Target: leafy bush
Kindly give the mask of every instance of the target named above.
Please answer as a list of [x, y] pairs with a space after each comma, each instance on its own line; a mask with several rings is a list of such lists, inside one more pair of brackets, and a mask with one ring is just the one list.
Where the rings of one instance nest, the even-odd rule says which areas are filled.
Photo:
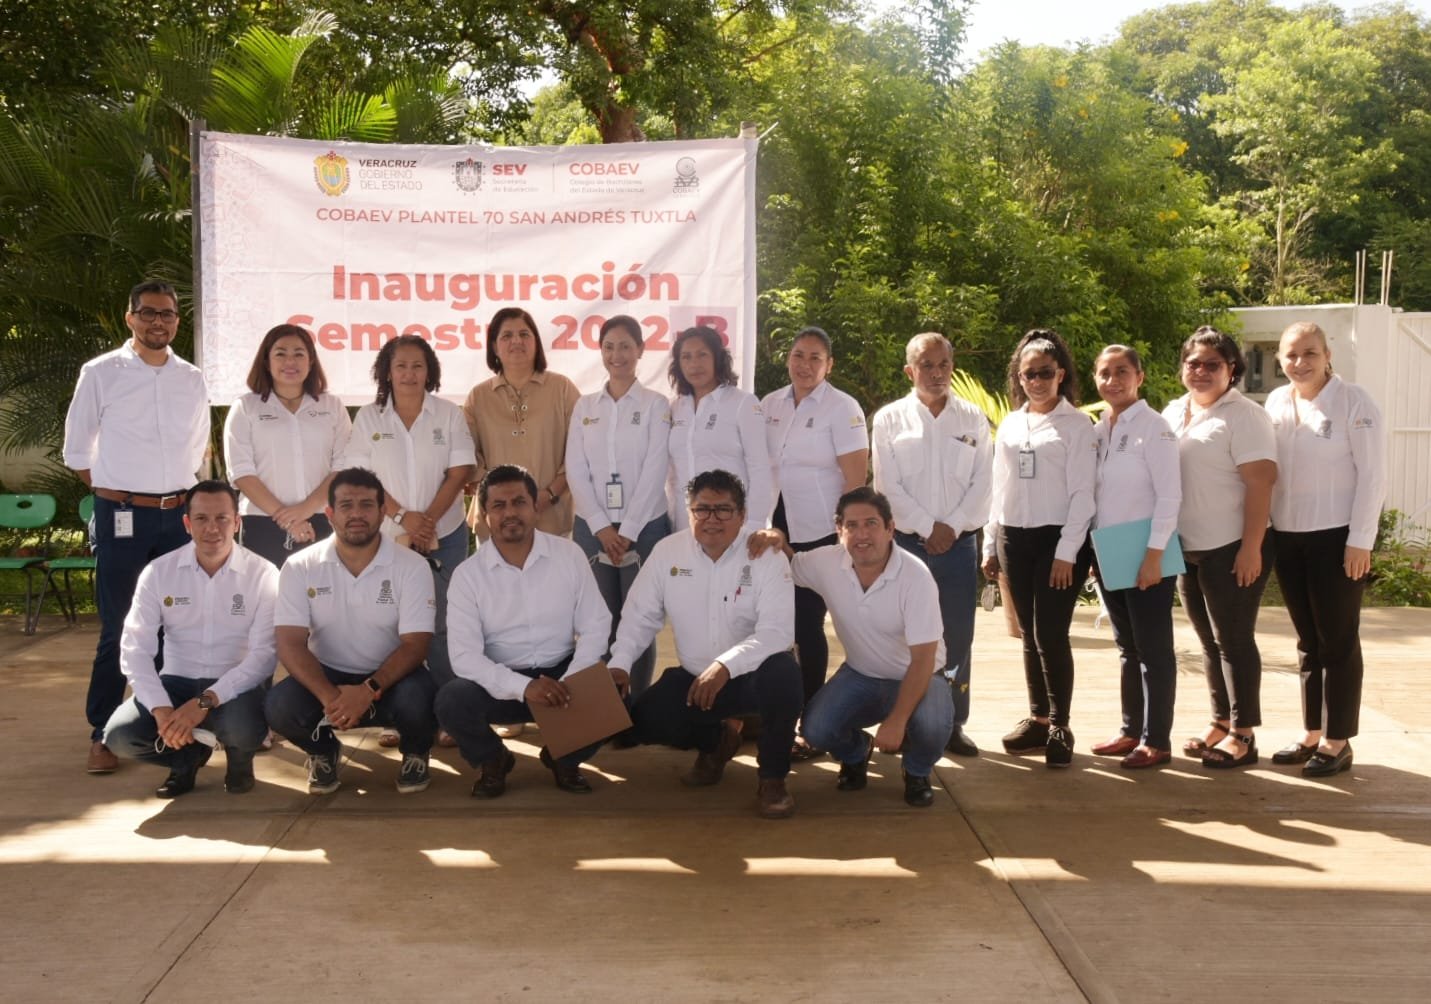
[[1369, 588], [1370, 599], [1375, 605], [1431, 607], [1431, 554], [1425, 534], [1408, 521], [1401, 511], [1392, 509], [1382, 512], [1375, 546]]

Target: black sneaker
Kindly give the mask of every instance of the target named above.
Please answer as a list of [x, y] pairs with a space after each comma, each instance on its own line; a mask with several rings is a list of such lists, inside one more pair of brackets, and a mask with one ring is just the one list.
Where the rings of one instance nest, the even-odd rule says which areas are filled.
[[1001, 740], [1008, 755], [1026, 755], [1044, 752], [1049, 740], [1050, 729], [1048, 724], [1039, 722], [1032, 718], [1026, 718], [1019, 722], [1013, 730]]
[[309, 771], [308, 788], [310, 794], [327, 794], [336, 791], [340, 786], [338, 775], [338, 766], [339, 754], [334, 752], [311, 754], [308, 760]]
[[842, 763], [839, 770], [837, 785], [837, 789], [841, 791], [855, 791], [864, 789], [867, 785], [867, 773], [868, 761], [865, 759], [855, 763]]
[[420, 792], [426, 789], [430, 783], [429, 762], [428, 757], [413, 754], [404, 756], [396, 786], [398, 793], [405, 794]]
[[1069, 728], [1054, 725], [1048, 728], [1047, 742], [1045, 752], [1045, 758], [1046, 766], [1052, 768], [1065, 768], [1071, 764], [1074, 745], [1074, 735]]
[[231, 794], [242, 794], [250, 791], [254, 788], [255, 780], [252, 759], [243, 760], [235, 758], [230, 751], [225, 773], [224, 784], [225, 791]]
[[929, 777], [912, 775], [904, 773], [903, 778], [905, 787], [904, 799], [909, 806], [925, 808], [931, 806], [934, 801], [934, 795]]

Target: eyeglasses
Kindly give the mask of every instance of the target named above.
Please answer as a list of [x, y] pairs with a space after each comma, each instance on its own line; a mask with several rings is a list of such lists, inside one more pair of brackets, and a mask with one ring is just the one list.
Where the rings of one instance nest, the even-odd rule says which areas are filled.
[[1057, 374], [1057, 369], [1053, 367], [1048, 367], [1036, 370], [1027, 370], [1021, 371], [1020, 376], [1025, 382], [1046, 381], [1053, 380]]
[[137, 317], [145, 323], [152, 323], [156, 320], [160, 320], [166, 323], [172, 323], [178, 320], [179, 313], [170, 309], [157, 310], [149, 307], [144, 307], [132, 312]]
[[727, 505], [710, 506], [703, 505], [693, 507], [689, 510], [693, 518], [700, 521], [714, 519], [720, 522], [725, 522], [732, 518], [738, 511], [735, 506]]
[[1190, 359], [1184, 360], [1183, 364], [1184, 368], [1191, 372], [1198, 372], [1200, 371], [1212, 374], [1216, 373], [1222, 370], [1225, 364], [1222, 360], [1215, 359], [1209, 360]]

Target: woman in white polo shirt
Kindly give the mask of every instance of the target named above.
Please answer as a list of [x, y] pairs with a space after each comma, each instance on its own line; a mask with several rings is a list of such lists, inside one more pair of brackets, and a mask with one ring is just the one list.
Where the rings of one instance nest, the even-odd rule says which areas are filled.
[[1353, 766], [1350, 738], [1357, 733], [1363, 671], [1359, 632], [1360, 607], [1386, 486], [1384, 430], [1381, 413], [1367, 392], [1332, 373], [1331, 354], [1324, 331], [1314, 323], [1302, 322], [1289, 326], [1280, 338], [1278, 358], [1291, 384], [1274, 389], [1265, 404], [1276, 432], [1279, 476], [1272, 496], [1272, 519], [1276, 540], [1276, 570], [1287, 609], [1297, 632], [1305, 734], [1303, 738], [1272, 755], [1274, 764], [1302, 764], [1303, 776], [1332, 776]]
[[1247, 368], [1237, 341], [1210, 326], [1202, 326], [1187, 339], [1181, 349], [1181, 379], [1189, 393], [1167, 405], [1162, 415], [1178, 437], [1183, 497], [1178, 524], [1187, 570], [1178, 580], [1182, 603], [1201, 643], [1213, 713], [1207, 733], [1184, 744], [1183, 751], [1210, 768], [1238, 768], [1258, 761], [1254, 730], [1260, 723], [1261, 659], [1255, 636], [1259, 605], [1272, 563], [1272, 540], [1267, 531], [1273, 485], [1277, 479], [1276, 444], [1271, 422], [1265, 411], [1234, 388]]
[[1049, 329], [1033, 329], [1021, 339], [1011, 357], [1008, 373], [1010, 398], [1016, 409], [1001, 422], [995, 439], [991, 515], [985, 531], [984, 572], [991, 579], [1004, 571], [1023, 636], [1023, 659], [1031, 713], [1002, 739], [1006, 752], [1017, 755], [1043, 753], [1047, 767], [1069, 767], [1075, 739], [1068, 724], [1075, 669], [1068, 633], [1074, 609], [1092, 560], [1087, 534], [1094, 514], [1095, 447], [1091, 418], [1076, 408], [1077, 378], [1071, 354], [1059, 334]]
[[327, 381], [310, 332], [300, 326], [284, 324], [271, 328], [260, 343], [246, 380], [250, 392], [233, 401], [224, 428], [224, 451], [229, 480], [241, 493], [242, 545], [281, 567], [290, 553], [332, 533], [325, 513], [327, 485], [347, 446], [353, 424], [340, 399], [327, 392]]
[[[821, 328], [812, 326], [797, 332], [786, 359], [791, 383], [762, 399], [776, 501], [771, 525], [785, 534], [793, 552], [798, 553], [837, 543], [835, 512], [840, 496], [867, 482], [869, 443], [865, 417], [857, 400], [827, 382], [834, 363], [830, 336]], [[828, 644], [825, 632], [826, 604], [817, 591], [797, 585], [795, 603], [795, 641], [807, 704], [824, 682], [828, 668]]]
[[[575, 511], [573, 538], [591, 562], [600, 592], [612, 616], [611, 636], [614, 640], [626, 594], [654, 545], [671, 531], [664, 498], [671, 412], [666, 398], [638, 382], [637, 366], [645, 348], [639, 321], [627, 315], [617, 315], [602, 323], [598, 346], [609, 379], [600, 391], [580, 397], [574, 409], [565, 449], [566, 478]], [[629, 667], [632, 697], [639, 696], [650, 684], [655, 658], [654, 643]]]
[[667, 375], [676, 395], [672, 403], [672, 426], [668, 445], [671, 471], [667, 484], [667, 508], [674, 530], [686, 529], [689, 521], [685, 500], [685, 485], [699, 473], [720, 469], [735, 475], [746, 489], [746, 526], [752, 530], [766, 527], [773, 505], [770, 465], [764, 419], [758, 398], [738, 387], [732, 358], [719, 333], [710, 327], [698, 326], [682, 330], [674, 342]]
[[1153, 768], [1170, 761], [1176, 678], [1172, 612], [1175, 577], [1161, 575], [1162, 558], [1168, 542], [1176, 528], [1182, 494], [1177, 439], [1163, 418], [1138, 395], [1145, 376], [1139, 353], [1130, 346], [1110, 345], [1103, 349], [1094, 364], [1094, 379], [1101, 398], [1110, 406], [1095, 427], [1097, 450], [1096, 525], [1103, 528], [1141, 520], [1151, 520], [1149, 537], [1134, 587], [1101, 590], [1119, 652], [1122, 725], [1119, 735], [1090, 749], [1097, 756], [1119, 756], [1125, 769]]

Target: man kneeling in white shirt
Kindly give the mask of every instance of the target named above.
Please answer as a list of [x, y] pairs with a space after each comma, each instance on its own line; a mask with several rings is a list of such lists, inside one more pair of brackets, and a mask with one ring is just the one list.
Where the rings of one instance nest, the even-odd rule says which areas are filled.
[[696, 763], [682, 779], [689, 786], [716, 785], [741, 743], [741, 731], [728, 719], [753, 712], [760, 714], [762, 730], [758, 745], [758, 809], [766, 819], [792, 816], [796, 805], [786, 789], [795, 727], [804, 700], [800, 669], [790, 650], [793, 641], [794, 593], [788, 560], [776, 549], [753, 559], [747, 555], [745, 487], [734, 474], [717, 469], [699, 474], [685, 487], [690, 527], [658, 542], [627, 595], [609, 665], [619, 680], [655, 637], [669, 614], [681, 666], [667, 669], [638, 699], [632, 711], [636, 741], [699, 750]]
[[[216, 741], [224, 744], [227, 761], [225, 789], [234, 794], [247, 792], [254, 786], [253, 757], [267, 733], [262, 685], [272, 677], [276, 663], [273, 623], [279, 572], [271, 563], [236, 544], [238, 493], [221, 481], [204, 481], [189, 490], [183, 522], [191, 543], [153, 560], [141, 573], [121, 637], [120, 667], [134, 694], [113, 713], [105, 727], [105, 744], [117, 754], [168, 766], [170, 773], [155, 795], [172, 799], [193, 789], [198, 771], [208, 761]], [[163, 634], [163, 670], [155, 668]]]
[[[944, 641], [937, 586], [929, 569], [909, 552], [894, 546], [894, 523], [889, 500], [871, 487], [859, 487], [840, 497], [835, 521], [840, 543], [793, 555], [791, 563], [795, 584], [817, 591], [826, 602], [847, 660], [811, 700], [802, 718], [802, 732], [812, 747], [826, 750], [841, 763], [837, 787], [844, 792], [865, 788], [870, 751], [903, 752], [904, 798], [911, 806], [928, 807], [935, 800], [929, 777], [955, 726], [951, 690], [934, 676], [936, 667], [944, 665]], [[791, 552], [779, 530], [760, 533], [752, 551], [768, 540]], [[872, 739], [862, 729], [879, 725]]]

